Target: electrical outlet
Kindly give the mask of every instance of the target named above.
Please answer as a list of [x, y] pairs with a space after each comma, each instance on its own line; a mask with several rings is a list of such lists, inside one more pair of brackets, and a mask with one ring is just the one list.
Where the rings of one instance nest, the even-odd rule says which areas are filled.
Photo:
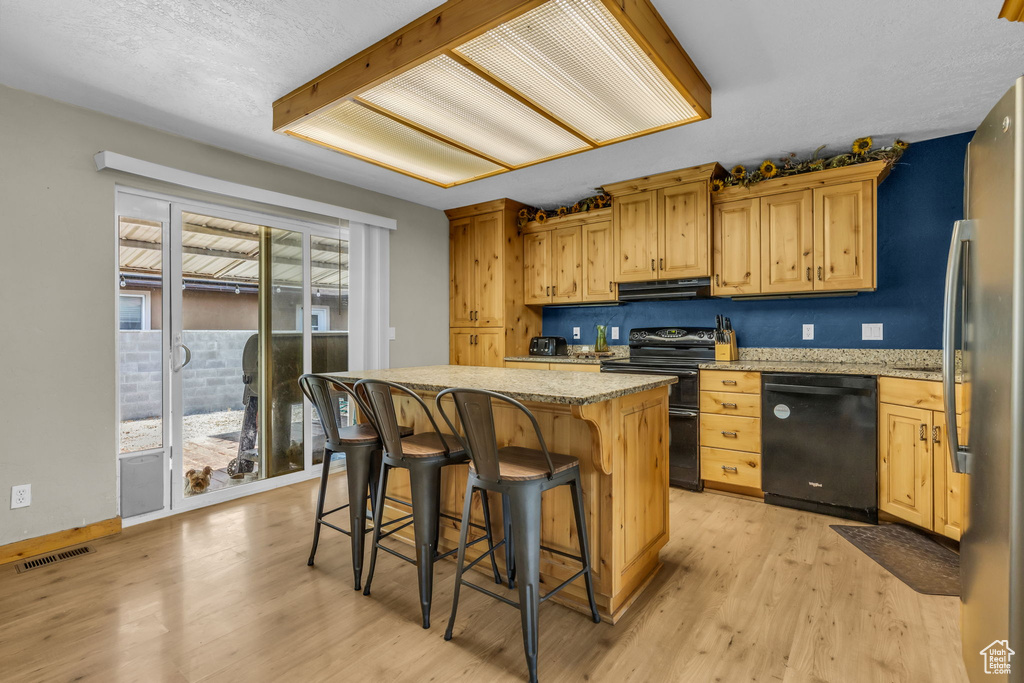
[[615, 326], [616, 327], [611, 327], [611, 339], [614, 340], [618, 340], [619, 338], [619, 327]]
[[883, 323], [864, 323], [862, 326], [862, 340], [880, 341], [883, 340]]
[[803, 324], [802, 329], [802, 336], [803, 340], [814, 340], [814, 324]]
[[581, 337], [581, 328], [579, 327], [573, 327], [573, 339], [578, 341]]
[[29, 484], [13, 486], [11, 492], [11, 509], [27, 507], [31, 504], [31, 485]]

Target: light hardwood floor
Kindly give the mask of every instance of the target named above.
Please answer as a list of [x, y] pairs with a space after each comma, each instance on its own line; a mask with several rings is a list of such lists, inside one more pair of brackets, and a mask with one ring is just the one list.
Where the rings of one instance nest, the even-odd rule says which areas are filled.
[[[18, 575], [11, 564], [0, 568], [0, 679], [6, 682], [76, 680], [117, 681], [514, 681], [526, 678], [518, 613], [477, 592], [464, 589], [454, 640], [442, 640], [451, 598], [453, 563], [438, 566], [431, 631], [421, 630], [413, 567], [381, 552], [372, 597], [352, 591], [348, 539], [325, 529], [315, 569], [306, 566], [315, 488], [312, 481], [128, 529], [120, 536], [94, 542], [97, 553]], [[833, 518], [712, 494], [697, 494], [671, 490], [672, 538], [663, 553], [664, 567], [645, 594], [617, 626], [591, 624], [587, 617], [550, 602], [540, 608], [540, 678], [547, 681], [759, 681], [810, 682], [967, 681], [959, 655], [958, 599], [918, 595], [827, 528]], [[339, 496], [345, 485], [337, 475], [331, 487]]]

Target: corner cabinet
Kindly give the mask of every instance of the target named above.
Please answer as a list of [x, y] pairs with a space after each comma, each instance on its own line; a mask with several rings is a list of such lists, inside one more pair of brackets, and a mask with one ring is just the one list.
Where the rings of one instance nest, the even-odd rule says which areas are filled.
[[724, 174], [724, 170], [716, 163], [631, 180], [604, 186], [605, 192], [612, 196], [614, 252], [614, 282], [627, 282], [707, 277], [711, 274], [710, 191], [711, 178]]
[[551, 219], [541, 224], [533, 222], [524, 226], [523, 249], [525, 303], [530, 306], [592, 302], [609, 302], [617, 300], [617, 292], [612, 275], [614, 264], [611, 213], [611, 209], [599, 209], [586, 213]]
[[834, 291], [870, 291], [876, 288], [876, 222], [877, 186], [886, 176], [889, 169], [885, 161], [879, 161], [764, 181], [746, 188], [737, 185], [712, 194], [714, 259], [713, 293], [718, 296], [801, 294]]
[[541, 334], [540, 314], [526, 307], [524, 300], [524, 240], [517, 227], [517, 214], [522, 205], [511, 200], [502, 199], [446, 211], [449, 220], [450, 320], [450, 363], [458, 365], [480, 365], [502, 368], [505, 356], [527, 354], [530, 337]]

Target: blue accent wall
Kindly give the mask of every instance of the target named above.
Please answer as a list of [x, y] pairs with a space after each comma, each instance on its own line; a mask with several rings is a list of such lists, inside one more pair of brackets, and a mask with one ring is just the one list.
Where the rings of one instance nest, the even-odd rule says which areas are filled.
[[[973, 132], [913, 143], [878, 191], [878, 290], [849, 297], [772, 300], [745, 300], [715, 299], [667, 302], [638, 302], [606, 307], [546, 307], [543, 314], [543, 334], [563, 336], [571, 343], [593, 344], [596, 338], [595, 324], [620, 327], [620, 339], [609, 344], [624, 344], [629, 328], [655, 326], [714, 327], [716, 313], [730, 316], [740, 345], [748, 347], [900, 348], [940, 349], [944, 274], [953, 222], [963, 217], [963, 168], [967, 145]], [[883, 323], [883, 341], [862, 341], [861, 323]], [[802, 340], [802, 325], [806, 322], [815, 324], [815, 340]], [[581, 340], [573, 342], [572, 327], [581, 327]]]

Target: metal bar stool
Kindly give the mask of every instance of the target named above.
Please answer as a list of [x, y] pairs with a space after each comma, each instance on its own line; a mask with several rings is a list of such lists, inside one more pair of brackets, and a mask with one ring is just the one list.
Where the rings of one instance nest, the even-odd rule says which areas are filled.
[[[593, 591], [585, 516], [583, 506], [579, 462], [577, 458], [548, 451], [537, 420], [525, 405], [499, 393], [489, 391], [453, 388], [440, 392], [435, 399], [438, 411], [453, 432], [457, 431], [443, 408], [441, 401], [447, 394], [452, 396], [465, 434], [464, 445], [471, 458], [457, 559], [456, 580], [451, 616], [445, 635], [446, 641], [452, 638], [461, 586], [465, 585], [520, 609], [525, 650], [531, 682], [537, 681], [538, 630], [538, 606], [583, 575], [594, 623], [601, 623]], [[481, 558], [465, 567], [466, 526], [473, 490], [499, 492], [509, 501], [519, 602], [515, 602], [463, 579], [463, 573]], [[577, 556], [541, 545], [541, 493], [561, 485], [570, 486], [581, 555]], [[497, 448], [492, 402], [493, 398], [508, 403], [523, 412], [531, 421], [541, 448], [537, 450], [514, 446]], [[546, 594], [540, 595], [540, 549], [582, 562], [581, 570]]]
[[[315, 516], [313, 541], [307, 565], [313, 567], [322, 525], [351, 536], [351, 548], [355, 590], [359, 590], [361, 586], [365, 534], [373, 529], [366, 526], [366, 498], [369, 489], [372, 509], [376, 509], [377, 479], [379, 475], [379, 453], [382, 444], [377, 431], [372, 423], [354, 424], [343, 428], [338, 399], [347, 394], [349, 407], [358, 406], [363, 415], [369, 415], [369, 409], [353, 385], [327, 376], [306, 373], [298, 379], [301, 390], [317, 409], [326, 439], [323, 467]], [[346, 453], [346, 462], [348, 497], [349, 503], [324, 512], [331, 459], [334, 453]], [[327, 516], [348, 508], [350, 527], [348, 531], [325, 520]], [[402, 435], [412, 434], [412, 427], [399, 427]]]
[[[383, 449], [376, 498], [381, 503], [374, 506], [373, 537], [368, 575], [363, 594], [370, 595], [378, 548], [417, 566], [418, 582], [423, 628], [429, 628], [433, 583], [433, 569], [435, 561], [456, 554], [457, 548], [443, 554], [438, 553], [439, 521], [442, 516], [458, 522], [460, 518], [440, 512], [441, 469], [446, 466], [467, 463], [468, 457], [455, 436], [442, 433], [424, 401], [408, 388], [390, 382], [374, 380], [360, 380], [355, 386], [357, 391], [364, 391], [383, 443]], [[411, 558], [381, 544], [381, 540], [408, 526], [409, 522], [382, 534], [383, 509], [387, 500], [411, 506], [414, 532], [415, 558]], [[432, 431], [402, 438], [398, 429], [393, 393], [412, 397], [430, 421]], [[461, 536], [464, 547], [470, 525], [486, 533], [468, 545], [486, 541], [490, 552], [495, 583], [501, 582], [493, 555], [493, 540], [490, 528], [490, 516], [487, 496], [482, 495], [483, 527], [470, 523], [467, 516], [463, 515]], [[386, 496], [389, 470], [401, 467], [409, 472], [411, 503]]]

